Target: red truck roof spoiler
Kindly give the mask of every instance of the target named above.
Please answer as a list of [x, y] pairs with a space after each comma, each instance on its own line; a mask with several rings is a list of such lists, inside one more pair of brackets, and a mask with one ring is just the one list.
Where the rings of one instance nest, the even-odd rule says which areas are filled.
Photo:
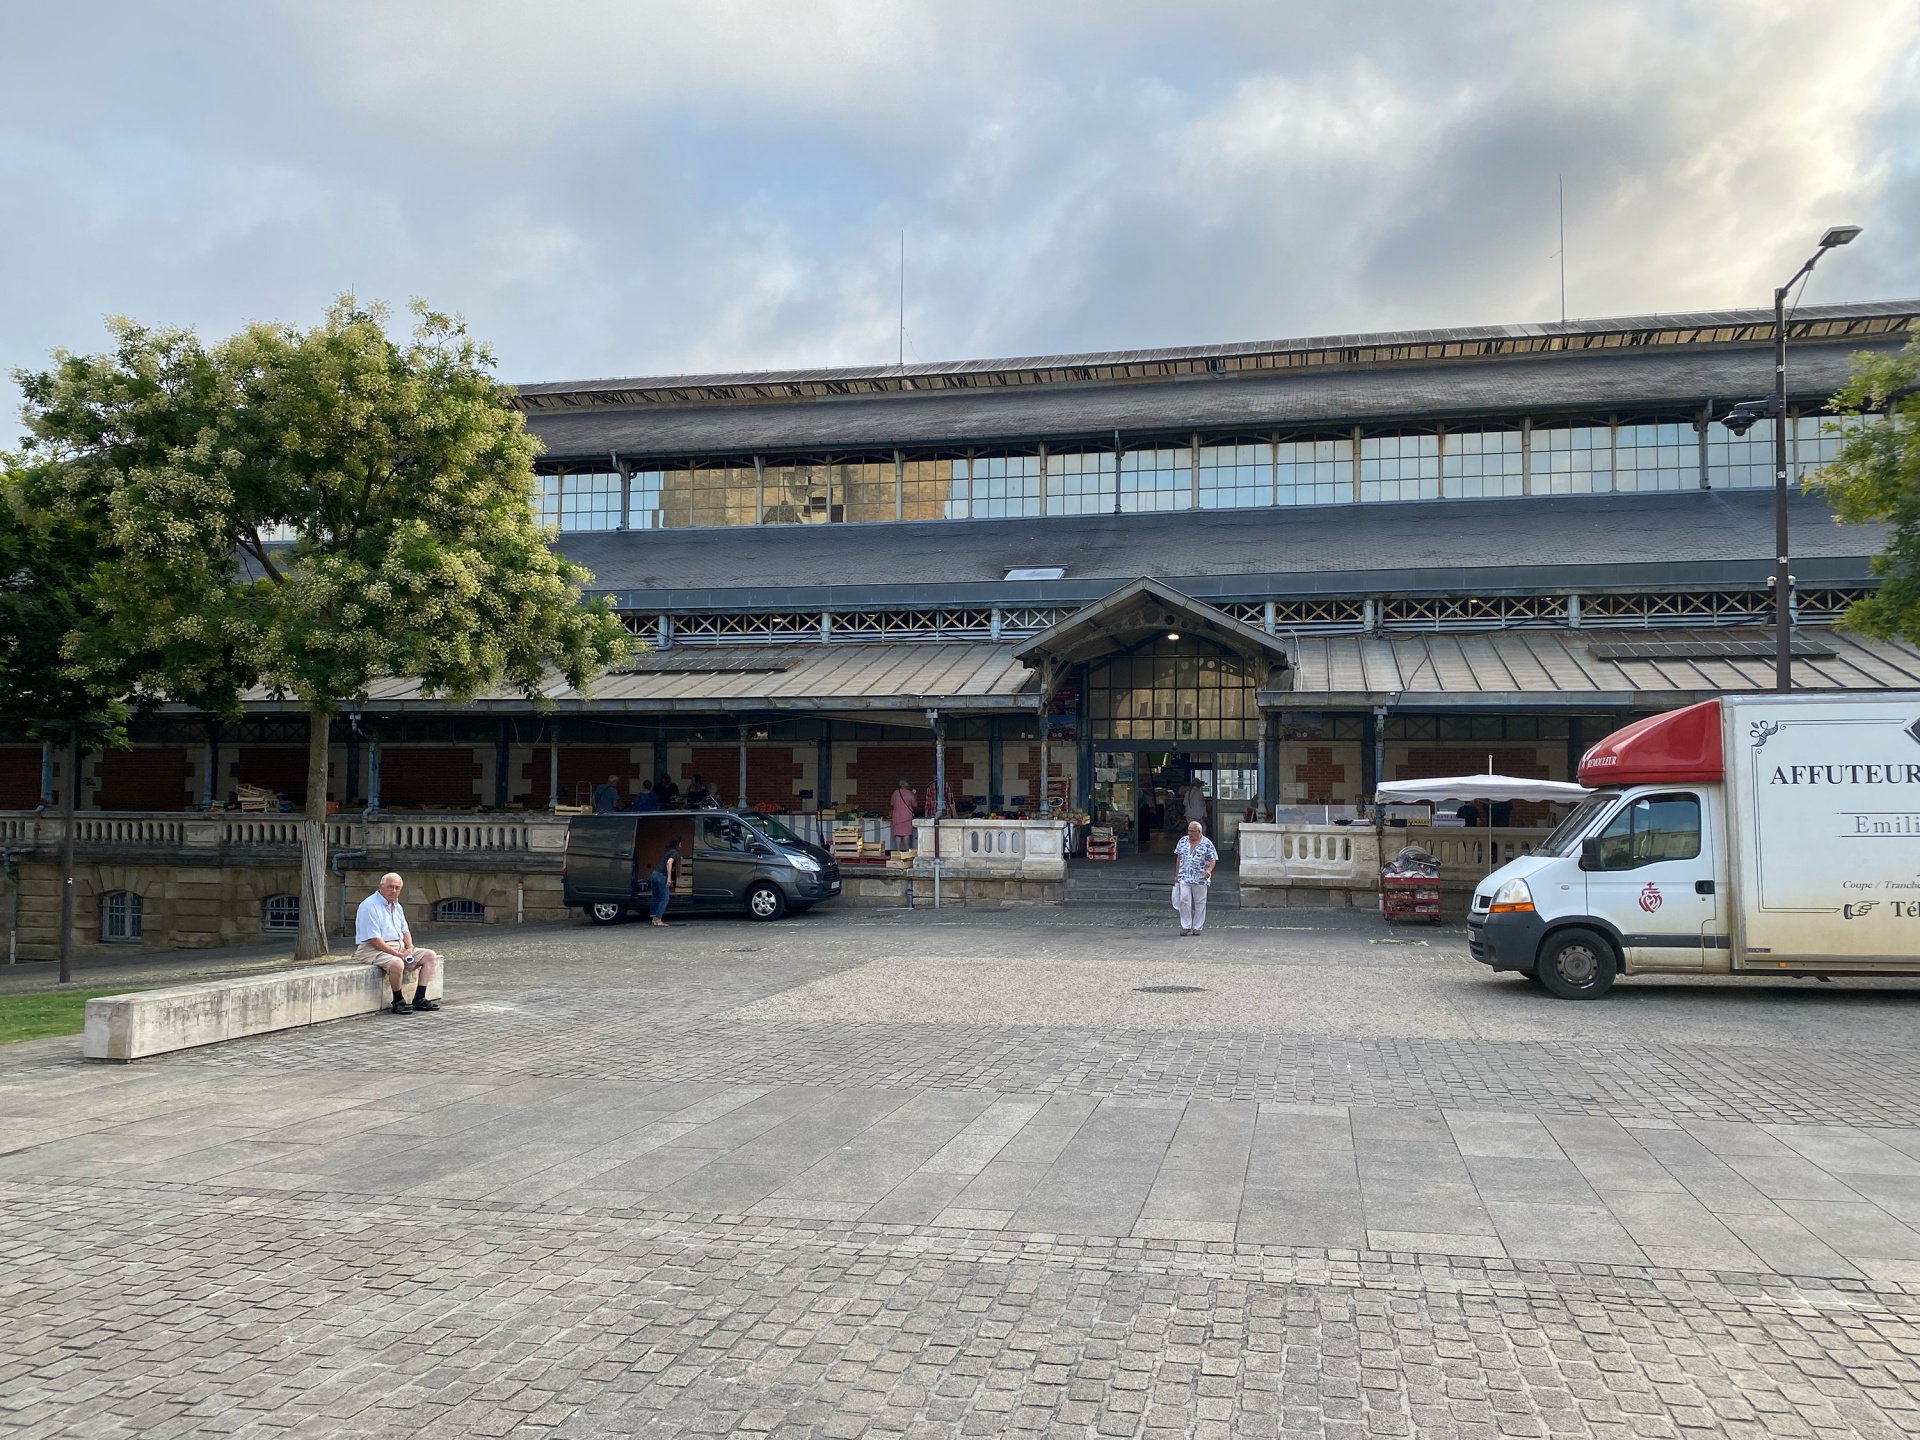
[[1715, 699], [1643, 719], [1612, 733], [1587, 751], [1579, 765], [1579, 783], [1591, 787], [1654, 783], [1705, 783], [1724, 779], [1720, 701]]

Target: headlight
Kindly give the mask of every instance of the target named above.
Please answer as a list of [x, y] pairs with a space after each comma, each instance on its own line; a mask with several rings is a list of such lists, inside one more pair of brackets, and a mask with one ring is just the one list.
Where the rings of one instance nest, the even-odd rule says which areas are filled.
[[811, 857], [802, 853], [788, 852], [786, 857], [793, 868], [804, 872], [817, 873], [820, 869], [820, 865]]
[[1529, 887], [1524, 880], [1516, 879], [1504, 883], [1495, 893], [1490, 909], [1492, 913], [1532, 912], [1535, 908]]

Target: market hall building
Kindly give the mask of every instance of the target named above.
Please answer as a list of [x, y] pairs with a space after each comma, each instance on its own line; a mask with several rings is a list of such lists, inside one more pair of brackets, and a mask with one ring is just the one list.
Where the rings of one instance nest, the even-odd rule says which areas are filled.
[[[1141, 807], [1201, 778], [1222, 840], [1246, 814], [1284, 819], [1362, 802], [1376, 781], [1476, 770], [1570, 779], [1582, 748], [1634, 715], [1772, 683], [1771, 430], [1733, 436], [1714, 417], [1771, 389], [1771, 313], [1736, 311], [1010, 360], [523, 385], [519, 401], [541, 442], [542, 515], [650, 649], [584, 696], [558, 692], [548, 714], [504, 696], [459, 706], [386, 685], [339, 728], [330, 793], [343, 812], [485, 821], [577, 802], [612, 775], [625, 798], [647, 777], [716, 784], [725, 798], [804, 812], [832, 805], [879, 811], [899, 780], [930, 790], [940, 749], [951, 805], [960, 812], [1087, 810], [1138, 844]], [[80, 801], [86, 812], [177, 813], [252, 786], [300, 798], [305, 728], [294, 707], [261, 701], [237, 727], [173, 715], [142, 726], [136, 747], [87, 761]], [[1792, 500], [1797, 684], [1839, 690], [1920, 687], [1920, 653], [1838, 631], [1834, 620], [1869, 588], [1878, 529], [1837, 526], [1819, 497]], [[1840, 442], [1824, 409], [1858, 351], [1892, 352], [1920, 325], [1920, 301], [1803, 307], [1790, 319], [1790, 460], [1796, 480], [1820, 469]], [[62, 777], [37, 747], [0, 745], [0, 813], [58, 801]], [[472, 903], [496, 919], [499, 890]]]

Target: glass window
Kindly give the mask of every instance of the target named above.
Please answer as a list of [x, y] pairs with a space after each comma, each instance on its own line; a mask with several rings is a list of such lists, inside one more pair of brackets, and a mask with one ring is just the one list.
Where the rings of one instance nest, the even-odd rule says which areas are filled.
[[1361, 440], [1360, 465], [1361, 497], [1363, 501], [1389, 501], [1439, 498], [1439, 442], [1437, 434], [1408, 434], [1366, 437]]
[[618, 529], [621, 518], [621, 476], [617, 473], [569, 473], [563, 477], [559, 514], [559, 527], [562, 532], [604, 531]]
[[1449, 498], [1467, 498], [1517, 496], [1523, 494], [1523, 436], [1518, 430], [1449, 432], [1445, 437], [1442, 493]]
[[444, 923], [484, 923], [485, 909], [481, 903], [467, 898], [447, 898], [436, 902], [432, 912], [435, 920]]
[[1709, 484], [1715, 488], [1765, 488], [1771, 486], [1773, 479], [1773, 438], [1771, 425], [1764, 422], [1749, 430], [1745, 436], [1737, 436], [1718, 423], [1710, 425], [1707, 434]]
[[1623, 870], [1666, 861], [1698, 858], [1701, 848], [1701, 825], [1698, 797], [1690, 794], [1644, 796], [1629, 804], [1609, 822], [1599, 837], [1601, 869]]
[[297, 932], [299, 928], [299, 896], [284, 894], [270, 897], [263, 908], [263, 930], [270, 933], [282, 933]]
[[1671, 491], [1699, 488], [1699, 434], [1692, 422], [1662, 422], [1658, 423], [1619, 425], [1616, 429], [1614, 460], [1616, 491]]
[[1088, 699], [1094, 738], [1105, 740], [1243, 740], [1257, 736], [1258, 718], [1253, 682], [1235, 657], [1198, 654], [1191, 642], [1159, 642], [1132, 657], [1119, 657], [1091, 668]]
[[1109, 452], [1050, 454], [1047, 459], [1048, 512], [1056, 514], [1086, 514], [1109, 513], [1114, 509], [1114, 456]]
[[1531, 435], [1531, 488], [1533, 494], [1577, 494], [1606, 492], [1612, 488], [1612, 429], [1608, 426], [1534, 429]]
[[560, 497], [563, 477], [556, 474], [540, 474], [536, 477], [537, 485], [535, 504], [537, 521], [544, 526], [558, 526], [560, 517]]
[[666, 522], [663, 504], [664, 474], [660, 471], [638, 471], [629, 477], [629, 511], [628, 526], [632, 529], [662, 528]]
[[751, 847], [750, 830], [743, 822], [734, 816], [702, 817], [700, 841], [701, 846], [709, 850], [746, 851]]
[[123, 943], [139, 942], [143, 935], [143, 898], [136, 893], [121, 891], [108, 893], [102, 898], [100, 936], [103, 941]]
[[1276, 502], [1282, 505], [1315, 505], [1345, 503], [1352, 500], [1352, 440], [1345, 438], [1324, 438], [1280, 442], [1276, 447], [1277, 479]]
[[662, 473], [660, 497], [661, 526], [672, 528], [686, 527], [692, 523], [693, 497], [696, 473], [689, 470], [670, 470]]
[[[760, 480], [751, 466], [700, 469], [687, 472], [690, 489], [690, 523], [697, 526], [732, 526], [754, 524], [760, 513]], [[791, 471], [779, 471], [767, 469], [767, 506], [770, 512], [775, 503], [775, 474], [789, 475]], [[801, 489], [819, 488], [814, 482], [802, 480]]]
[[906, 520], [930, 520], [944, 518], [951, 483], [949, 462], [940, 461], [906, 461], [902, 468], [902, 518]]
[[1794, 418], [1790, 423], [1789, 432], [1791, 475], [1796, 483], [1804, 482], [1833, 460], [1846, 440], [1862, 428], [1882, 422], [1885, 416], [1875, 413], [1849, 415], [1807, 415]]
[[1039, 515], [1040, 509], [1041, 462], [1038, 455], [1028, 456], [974, 456], [972, 463], [972, 517], [989, 518]]
[[893, 521], [896, 517], [896, 491], [894, 466], [891, 461], [877, 463], [840, 464], [833, 467], [835, 492], [840, 496], [845, 519], [850, 522]]
[[1263, 443], [1202, 447], [1199, 453], [1200, 475], [1200, 504], [1202, 508], [1248, 508], [1273, 504], [1273, 446]]
[[1192, 480], [1191, 448], [1177, 448], [1129, 451], [1121, 457], [1119, 480], [1121, 507], [1126, 512], [1164, 511], [1191, 508]]

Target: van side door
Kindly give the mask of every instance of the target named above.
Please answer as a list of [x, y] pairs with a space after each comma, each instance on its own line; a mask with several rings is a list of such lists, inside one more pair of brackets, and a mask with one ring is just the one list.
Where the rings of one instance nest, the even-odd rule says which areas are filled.
[[756, 835], [746, 823], [732, 815], [722, 813], [699, 815], [696, 854], [694, 899], [703, 908], [736, 908], [744, 905], [748, 884], [760, 862], [756, 850]]
[[1597, 867], [1584, 859], [1590, 913], [1613, 924], [1622, 933], [1627, 971], [1699, 971], [1707, 967], [1706, 937], [1720, 932], [1714, 849], [1708, 830], [1710, 817], [1703, 793], [1691, 789], [1634, 795], [1587, 846], [1590, 857], [1597, 849]]

